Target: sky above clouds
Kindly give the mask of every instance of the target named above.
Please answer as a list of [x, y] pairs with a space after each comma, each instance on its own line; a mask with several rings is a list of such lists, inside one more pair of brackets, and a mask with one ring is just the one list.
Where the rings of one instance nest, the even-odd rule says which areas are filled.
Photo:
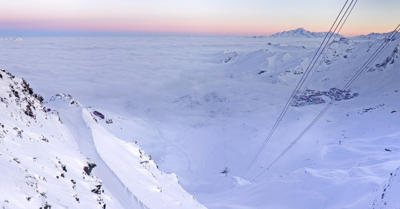
[[[191, 35], [269, 35], [279, 31], [295, 29], [301, 27], [311, 31], [328, 31], [331, 25], [345, 2], [345, 0], [283, 0], [279, 1], [273, 0], [152, 0], [148, 1], [140, 0], [37, 0], [15, 0], [11, 1], [0, 0], [0, 35], [24, 35], [45, 33], [64, 34], [79, 32], [91, 34], [116, 34]], [[351, 36], [373, 32], [387, 32], [392, 30], [399, 24], [400, 14], [400, 0], [359, 0], [354, 10], [342, 31], [343, 34]]]

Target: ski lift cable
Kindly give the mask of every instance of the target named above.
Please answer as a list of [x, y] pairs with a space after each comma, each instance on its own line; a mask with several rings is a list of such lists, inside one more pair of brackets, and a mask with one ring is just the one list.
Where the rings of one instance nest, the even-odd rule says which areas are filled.
[[[384, 41], [381, 45], [374, 53], [364, 64], [359, 70], [356, 74], [357, 75], [354, 79], [349, 81], [342, 89], [342, 90], [346, 90], [355, 80], [362, 73], [358, 73], [364, 71], [381, 53], [383, 49], [387, 46], [389, 42], [387, 42], [393, 39], [391, 38], [397, 38], [398, 35], [399, 37], [399, 33], [397, 33], [394, 37], [393, 34], [400, 31], [400, 23], [396, 28]], [[253, 181], [255, 180], [271, 167], [285, 154], [286, 154], [289, 149], [293, 147], [296, 142], [312, 127], [328, 109], [332, 106], [335, 101], [333, 98], [331, 101], [321, 112], [307, 127], [285, 150], [285, 151], [278, 156], [266, 169], [252, 180]]]
[[[327, 38], [330, 34], [330, 33], [335, 26], [343, 11], [346, 7], [348, 0], [346, 0], [346, 1], [340, 12], [336, 18], [329, 31], [326, 35], [324, 39], [316, 52], [313, 57], [305, 72], [306, 72], [301, 78], [299, 82], [296, 86], [289, 99], [286, 103], [280, 115], [266, 138], [258, 151], [255, 156], [252, 160], [249, 165], [246, 169], [243, 175], [244, 176], [245, 176], [254, 163], [256, 159], [257, 159], [264, 148], [266, 144], [270, 139], [272, 135], [275, 131], [277, 127], [280, 123], [283, 117], [286, 113], [289, 106], [293, 99], [293, 98], [298, 92], [301, 86], [303, 80], [305, 80], [309, 73], [310, 69], [310, 67], [319, 53], [319, 56], [322, 52], [323, 51], [320, 52], [321, 48], [324, 44]], [[353, 3], [354, 0], [352, 0]]]
[[[355, 0], [352, 0], [348, 7], [347, 8], [345, 12], [342, 16], [339, 22], [335, 28], [335, 29], [330, 35], [330, 36], [323, 49], [311, 67], [311, 69], [307, 72], [307, 76], [305, 77], [308, 77], [309, 73], [314, 70], [312, 70], [319, 59], [321, 55], [324, 51], [326, 52], [326, 48], [330, 41], [330, 40], [335, 33], [337, 35], [336, 31], [341, 23], [343, 19], [346, 15], [346, 14], [349, 10], [354, 1]], [[301, 89], [301, 87], [304, 83], [306, 79], [303, 80], [299, 82], [301, 82], [300, 87]], [[299, 88], [298, 92], [300, 90]], [[335, 37], [336, 39], [336, 36]], [[314, 71], [315, 73], [315, 70]]]
[[[325, 51], [323, 56], [318, 65], [313, 71], [313, 72], [309, 78], [305, 86], [306, 86], [305, 89], [307, 89], [310, 81], [311, 81], [311, 79], [314, 75], [315, 73], [322, 63], [326, 56], [328, 51], [330, 50], [332, 45], [330, 45], [328, 49], [328, 50]], [[338, 31], [335, 35], [335, 36], [332, 42], [333, 43], [337, 37], [340, 33], [340, 32], [347, 20], [354, 8], [358, 1], [359, 0], [356, 0], [351, 9]]]
[[[396, 39], [399, 35], [400, 28], [400, 24], [399, 24], [394, 31], [392, 31], [384, 41], [378, 48], [375, 52], [376, 56], [374, 57], [370, 56], [371, 62], [374, 61], [381, 52], [390, 42], [393, 38]], [[348, 84], [343, 88], [348, 88], [358, 77], [362, 72], [358, 72], [349, 80]]]
[[[324, 39], [307, 68], [305, 75], [304, 73], [303, 75], [285, 106], [278, 119], [274, 125], [266, 139], [264, 141], [262, 145], [246, 170], [243, 176], [245, 176], [251, 167], [262, 151], [274, 132], [284, 116], [285, 115], [290, 104], [293, 100], [294, 95], [296, 95], [299, 91], [301, 87], [308, 75], [311, 69], [310, 67], [325, 41], [328, 36], [329, 36], [328, 43], [333, 34], [330, 34], [330, 33], [332, 29], [336, 24], [337, 21], [346, 5], [348, 1], [346, 1], [346, 2], [331, 28], [330, 30], [327, 34]], [[323, 51], [321, 51], [318, 57], [319, 57], [322, 52]], [[322, 49], [325, 49], [326, 45], [325, 43], [325, 47]], [[337, 25], [335, 30], [336, 32], [337, 27]], [[346, 13], [348, 10], [347, 8]], [[341, 21], [343, 18], [342, 16]]]
[[[360, 68], [357, 72], [347, 84], [341, 89], [342, 91], [348, 89], [348, 88], [361, 74], [371, 63], [375, 61], [378, 56], [382, 53], [383, 49], [387, 47], [388, 43], [394, 38], [396, 38], [399, 36], [400, 28], [400, 23], [393, 32], [389, 34], [388, 39], [387, 37], [381, 45], [380, 45], [370, 57]], [[316, 123], [329, 108], [333, 105], [336, 100], [332, 99], [325, 107], [314, 119], [296, 138], [271, 164], [252, 180], [253, 181], [254, 181], [264, 173], [268, 170], [293, 147], [308, 130]]]
[[[375, 61], [378, 56], [382, 53], [383, 49], [385, 49], [390, 42], [390, 40], [398, 36], [394, 33], [398, 32], [398, 30], [397, 28], [400, 27], [400, 23], [399, 26], [396, 27], [396, 30], [392, 31], [388, 36], [387, 39], [386, 37], [382, 43], [369, 58], [362, 66], [363, 69], [367, 67], [373, 62]], [[348, 88], [360, 75], [363, 71], [361, 71], [359, 70], [350, 79], [342, 89], [348, 89]], [[399, 29], [400, 31], [400, 28]]]

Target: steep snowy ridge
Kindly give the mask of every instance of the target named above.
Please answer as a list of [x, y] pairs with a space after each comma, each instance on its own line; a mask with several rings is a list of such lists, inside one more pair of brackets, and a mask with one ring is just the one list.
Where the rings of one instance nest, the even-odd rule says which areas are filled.
[[84, 167], [96, 166], [91, 161], [81, 154], [76, 148], [73, 140], [65, 136], [66, 127], [62, 125], [56, 112], [46, 110], [39, 95], [35, 94], [26, 81], [16, 77], [4, 70], [0, 71], [0, 95], [1, 99], [0, 108], [1, 119], [0, 148], [0, 172], [2, 179], [0, 186], [0, 206], [7, 209], [20, 208], [82, 208], [105, 208], [105, 200], [113, 206], [112, 197], [103, 192], [102, 181], [88, 171], [84, 172]]
[[390, 172], [390, 177], [388, 181], [382, 184], [382, 186], [374, 192], [372, 196], [375, 196], [372, 206], [373, 209], [377, 209], [398, 208], [400, 205], [400, 201], [399, 197], [400, 191], [400, 168], [398, 168], [395, 172], [391, 173]]
[[396, 63], [394, 62], [399, 62], [400, 54], [400, 44], [394, 48], [392, 52], [383, 62], [376, 64], [372, 67], [367, 71], [369, 72], [376, 71], [374, 70], [382, 71], [388, 67], [392, 66]]
[[98, 124], [102, 122], [108, 125], [113, 124], [111, 119], [103, 119], [104, 115], [99, 112], [84, 106], [71, 96], [66, 94], [59, 94], [55, 96], [44, 106], [42, 97], [34, 93], [25, 80], [17, 78], [3, 69], [0, 74], [1, 121], [0, 146], [0, 173], [3, 179], [0, 185], [0, 206], [5, 209], [22, 208], [157, 208], [206, 208], [196, 201], [194, 197], [182, 189], [175, 174], [170, 174], [159, 171], [154, 161], [135, 143], [126, 143], [111, 134]]
[[[102, 127], [99, 123], [106, 125], [112, 126], [112, 119], [107, 114], [106, 116], [99, 111], [94, 110], [90, 107], [85, 107], [79, 104], [72, 96], [65, 94], [59, 94], [52, 98], [48, 106], [55, 106], [61, 111], [61, 118], [68, 117], [69, 112], [76, 111], [81, 114], [80, 119], [76, 118], [72, 121], [84, 121], [92, 141], [94, 145], [95, 151], [100, 156], [100, 160], [104, 161], [105, 165], [115, 174], [114, 178], [118, 178], [128, 190], [138, 198], [147, 208], [186, 208], [205, 208], [196, 201], [194, 197], [183, 190], [179, 183], [177, 176], [172, 173], [165, 173], [158, 170], [158, 165], [152, 160], [151, 156], [147, 154], [134, 142], [125, 142], [119, 139]], [[87, 146], [79, 146], [81, 150], [87, 149]], [[66, 126], [74, 125], [70, 123]]]

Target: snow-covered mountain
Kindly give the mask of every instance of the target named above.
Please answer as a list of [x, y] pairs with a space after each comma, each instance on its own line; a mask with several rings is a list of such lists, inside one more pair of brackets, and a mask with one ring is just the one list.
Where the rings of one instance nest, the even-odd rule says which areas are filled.
[[[383, 39], [388, 36], [388, 35], [392, 33], [393, 32], [390, 32], [386, 33], [372, 33], [365, 35], [361, 35], [353, 37], [351, 37], [351, 39], [356, 40], [379, 40]], [[398, 32], [394, 32], [398, 34], [400, 33]]]
[[[269, 36], [267, 37], [274, 38], [323, 38], [326, 36], [328, 32], [313, 32], [306, 30], [303, 28], [300, 28], [296, 29], [287, 31], [279, 32]], [[340, 35], [338, 35], [338, 37], [343, 37]]]
[[129, 143], [122, 141], [102, 127], [101, 123], [112, 126], [112, 116], [103, 114], [89, 107], [84, 106], [71, 96], [66, 94], [59, 94], [51, 98], [48, 104], [43, 104], [43, 97], [35, 93], [26, 80], [16, 77], [5, 70], [0, 70], [0, 77], [0, 172], [0, 206], [5, 209], [24, 208], [122, 208], [206, 208], [196, 201], [194, 197], [183, 190], [176, 175], [160, 171], [150, 155], [146, 154], [135, 142]]
[[362, 40], [374, 40], [379, 38], [380, 39], [385, 38], [387, 34], [377, 33], [372, 33], [365, 35], [361, 35], [353, 37], [351, 37], [351, 39]]
[[[53, 144], [63, 137], [75, 152], [72, 156], [80, 162], [78, 166], [68, 163], [71, 159], [55, 154], [68, 171], [64, 176], [80, 177], [79, 185], [85, 183], [82, 172], [93, 162], [97, 165], [90, 174], [101, 183], [104, 190], [101, 197], [108, 208], [130, 208], [124, 200], [141, 203], [147, 207], [160, 208], [158, 202], [183, 204], [182, 208], [201, 207], [180, 185], [207, 207], [212, 209], [299, 208], [358, 208], [399, 207], [396, 201], [400, 145], [400, 102], [400, 69], [399, 39], [390, 41], [388, 46], [348, 89], [341, 89], [381, 44], [382, 40], [359, 40], [344, 38], [331, 42], [288, 110], [280, 125], [248, 172], [244, 173], [265, 139], [321, 42], [319, 38], [296, 39], [276, 38], [269, 43], [262, 39], [247, 39], [232, 37], [168, 38], [51, 38], [35, 39], [25, 38], [21, 41], [1, 41], [0, 62], [8, 69], [30, 81], [32, 87], [46, 98], [47, 118], [54, 118], [49, 127], [52, 132], [43, 136]], [[319, 121], [268, 170], [267, 166], [279, 156], [321, 111], [331, 100], [336, 101]], [[92, 187], [99, 183], [93, 183], [76, 193], [91, 205]], [[15, 136], [0, 150], [4, 154], [11, 143], [26, 143]], [[23, 140], [30, 129], [21, 123]], [[8, 84], [15, 81], [7, 80], [4, 91], [11, 91]], [[26, 104], [21, 110], [22, 118], [26, 117]], [[179, 184], [174, 174], [164, 176], [167, 172], [174, 172], [179, 178]], [[5, 121], [16, 122], [9, 115]], [[53, 95], [59, 92], [67, 92], [73, 95], [63, 94]], [[22, 144], [25, 149], [36, 147]], [[69, 174], [69, 167], [77, 172]], [[32, 127], [40, 125], [31, 121]], [[26, 156], [21, 150], [18, 155]], [[7, 130], [13, 130], [14, 123]], [[7, 200], [17, 201], [9, 196]], [[57, 205], [52, 201], [47, 204]]]

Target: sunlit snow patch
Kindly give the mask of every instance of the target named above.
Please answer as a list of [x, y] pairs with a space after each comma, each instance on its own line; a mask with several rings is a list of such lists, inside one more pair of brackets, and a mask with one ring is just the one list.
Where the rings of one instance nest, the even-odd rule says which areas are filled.
[[233, 176], [233, 180], [234, 178], [237, 182], [237, 186], [239, 187], [246, 186], [251, 184], [251, 182], [236, 176]]

